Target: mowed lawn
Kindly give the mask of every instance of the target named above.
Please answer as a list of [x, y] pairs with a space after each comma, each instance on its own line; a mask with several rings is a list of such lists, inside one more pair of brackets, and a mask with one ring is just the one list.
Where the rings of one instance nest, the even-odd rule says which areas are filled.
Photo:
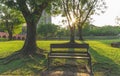
[[[120, 76], [120, 48], [114, 48], [110, 46], [111, 42], [115, 42], [120, 41], [120, 40], [86, 40], [85, 42], [89, 43], [90, 47], [90, 49], [89, 49], [91, 53], [92, 58], [92, 62], [94, 74], [96, 76]], [[33, 59], [28, 58], [18, 59], [20, 60], [15, 60], [11, 62], [8, 64], [0, 64], [0, 75], [31, 75], [38, 76], [36, 75], [40, 76], [40, 72], [45, 70], [46, 69], [47, 59], [48, 58], [42, 57], [43, 58], [38, 57], [34, 57]], [[0, 58], [2, 58], [6, 57], [10, 55], [21, 48], [22, 48], [24, 42], [22, 41], [3, 41], [5, 42], [0, 42]], [[50, 48], [49, 48], [51, 43], [60, 43], [69, 42], [67, 41], [58, 41], [52, 40], [54, 41], [37, 41], [37, 45], [41, 48], [45, 50], [45, 52], [49, 52]], [[3, 61], [1, 60], [0, 60], [1, 63]], [[80, 42], [78, 41], [77, 41], [78, 43]]]

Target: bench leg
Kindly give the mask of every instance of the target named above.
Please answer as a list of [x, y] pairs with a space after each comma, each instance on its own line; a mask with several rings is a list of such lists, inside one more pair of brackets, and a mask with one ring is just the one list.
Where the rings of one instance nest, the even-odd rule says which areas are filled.
[[47, 66], [48, 70], [49, 71], [50, 59], [48, 56]]
[[88, 64], [90, 68], [90, 76], [94, 76], [92, 68], [91, 60], [91, 56], [89, 60], [88, 59]]
[[50, 67], [52, 60], [52, 58], [48, 57], [48, 64], [47, 62], [48, 71], [50, 71]]

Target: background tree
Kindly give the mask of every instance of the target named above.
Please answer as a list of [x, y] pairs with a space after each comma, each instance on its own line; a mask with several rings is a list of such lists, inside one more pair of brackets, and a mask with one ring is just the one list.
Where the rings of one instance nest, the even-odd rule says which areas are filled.
[[[113, 26], [108, 25], [100, 27], [95, 27], [95, 28], [90, 30], [89, 33], [90, 36], [92, 34], [94, 36], [117, 36], [120, 32], [120, 26]], [[102, 30], [102, 31], [101, 32], [101, 30]]]
[[46, 40], [48, 37], [52, 37], [56, 35], [57, 31], [59, 26], [54, 24], [40, 24], [39, 26], [38, 24], [37, 33], [43, 36], [43, 38], [44, 36]]
[[59, 39], [66, 37], [67, 33], [67, 29], [63, 28], [59, 28], [56, 35]]
[[[83, 30], [82, 28], [83, 32], [82, 30], [82, 36], [89, 36], [92, 25], [92, 24], [89, 23], [91, 22], [85, 22], [83, 26]], [[78, 31], [79, 31], [77, 27], [77, 37], [78, 35], [79, 37], [79, 32]]]
[[3, 30], [8, 32], [9, 36], [9, 38], [8, 36], [9, 40], [12, 40], [13, 34], [15, 29], [19, 27], [18, 25], [22, 24], [23, 22], [24, 24], [24, 20], [22, 15], [19, 11], [12, 9], [11, 9], [4, 5], [1, 5], [0, 8], [1, 8], [0, 13], [0, 23], [2, 27]]
[[24, 18], [27, 25], [27, 33], [25, 42], [22, 49], [21, 49], [19, 53], [24, 56], [29, 55], [37, 54], [36, 53], [37, 48], [36, 39], [36, 27], [41, 16], [43, 11], [44, 10], [50, 5], [53, 0], [1, 0], [0, 2], [5, 4], [10, 7], [18, 10], [22, 12], [20, 13], [22, 13]]
[[77, 26], [79, 34], [79, 40], [83, 40], [82, 34], [84, 25], [85, 22], [90, 20], [91, 15], [95, 14], [99, 14], [100, 12], [104, 13], [104, 9], [107, 7], [105, 5], [107, 4], [102, 0], [61, 0], [61, 9], [64, 17], [65, 16], [66, 16], [68, 23], [69, 26], [71, 31], [71, 39], [70, 39], [73, 43], [74, 41], [74, 34], [75, 26]]

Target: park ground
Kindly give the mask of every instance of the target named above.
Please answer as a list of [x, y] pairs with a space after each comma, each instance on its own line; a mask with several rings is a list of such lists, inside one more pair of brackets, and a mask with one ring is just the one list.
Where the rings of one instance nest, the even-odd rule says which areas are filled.
[[[117, 42], [120, 40], [118, 39], [111, 39], [109, 40], [86, 40], [85, 42], [89, 43], [90, 47], [89, 49], [92, 57], [92, 63], [94, 74], [96, 76], [120, 76], [120, 48], [117, 48], [111, 47], [111, 43], [113, 42]], [[2, 60], [0, 60], [0, 75], [22, 75], [39, 76], [45, 76], [46, 71], [47, 69], [46, 64], [47, 66], [47, 60], [46, 56], [50, 49], [50, 44], [53, 43], [60, 43], [69, 42], [67, 41], [49, 40], [44, 41], [45, 40], [40, 41], [37, 41], [37, 46], [45, 50], [44, 51], [45, 56], [32, 56], [11, 61], [10, 63], [6, 64], [1, 64], [2, 62]], [[0, 58], [4, 58], [10, 55], [18, 50], [23, 47], [24, 42], [23, 41], [19, 41], [15, 40], [17, 41], [1, 41], [0, 44]], [[54, 75], [51, 76], [65, 76], [62, 74], [71, 74], [67, 76], [75, 76], [79, 75], [79, 69], [74, 67], [75, 66], [66, 66], [64, 67], [60, 66], [54, 68]], [[53, 64], [53, 66], [57, 66], [55, 64], [65, 65], [66, 60], [64, 60], [56, 59]], [[81, 65], [84, 65], [84, 62], [78, 60], [77, 63], [83, 62], [82, 63]], [[69, 63], [71, 63], [72, 60], [68, 62]], [[56, 70], [60, 70], [63, 72], [58, 71]], [[89, 75], [85, 75], [83, 76], [87, 76]], [[70, 73], [73, 72], [74, 70], [74, 73]], [[78, 43], [80, 42], [78, 41], [77, 41]], [[84, 68], [83, 66], [82, 68]], [[58, 75], [55, 75], [56, 74]]]

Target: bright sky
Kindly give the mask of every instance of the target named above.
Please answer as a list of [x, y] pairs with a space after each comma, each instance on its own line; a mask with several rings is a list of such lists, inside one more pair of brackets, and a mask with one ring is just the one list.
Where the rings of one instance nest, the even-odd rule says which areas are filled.
[[[92, 23], [93, 24], [97, 26], [111, 25], [116, 25], [115, 19], [118, 15], [120, 18], [120, 0], [105, 0], [106, 3], [108, 8], [107, 8], [105, 13], [104, 14], [96, 15], [92, 16], [94, 20]], [[61, 20], [60, 22], [61, 19], [59, 15], [58, 17], [56, 17], [52, 18], [52, 22], [56, 24], [61, 24]]]
[[95, 21], [94, 20], [93, 24], [98, 26], [111, 25], [116, 25], [115, 19], [118, 15], [120, 18], [120, 0], [105, 0], [108, 7], [109, 8], [107, 8], [105, 13], [98, 16], [98, 15], [93, 16], [93, 17]]

